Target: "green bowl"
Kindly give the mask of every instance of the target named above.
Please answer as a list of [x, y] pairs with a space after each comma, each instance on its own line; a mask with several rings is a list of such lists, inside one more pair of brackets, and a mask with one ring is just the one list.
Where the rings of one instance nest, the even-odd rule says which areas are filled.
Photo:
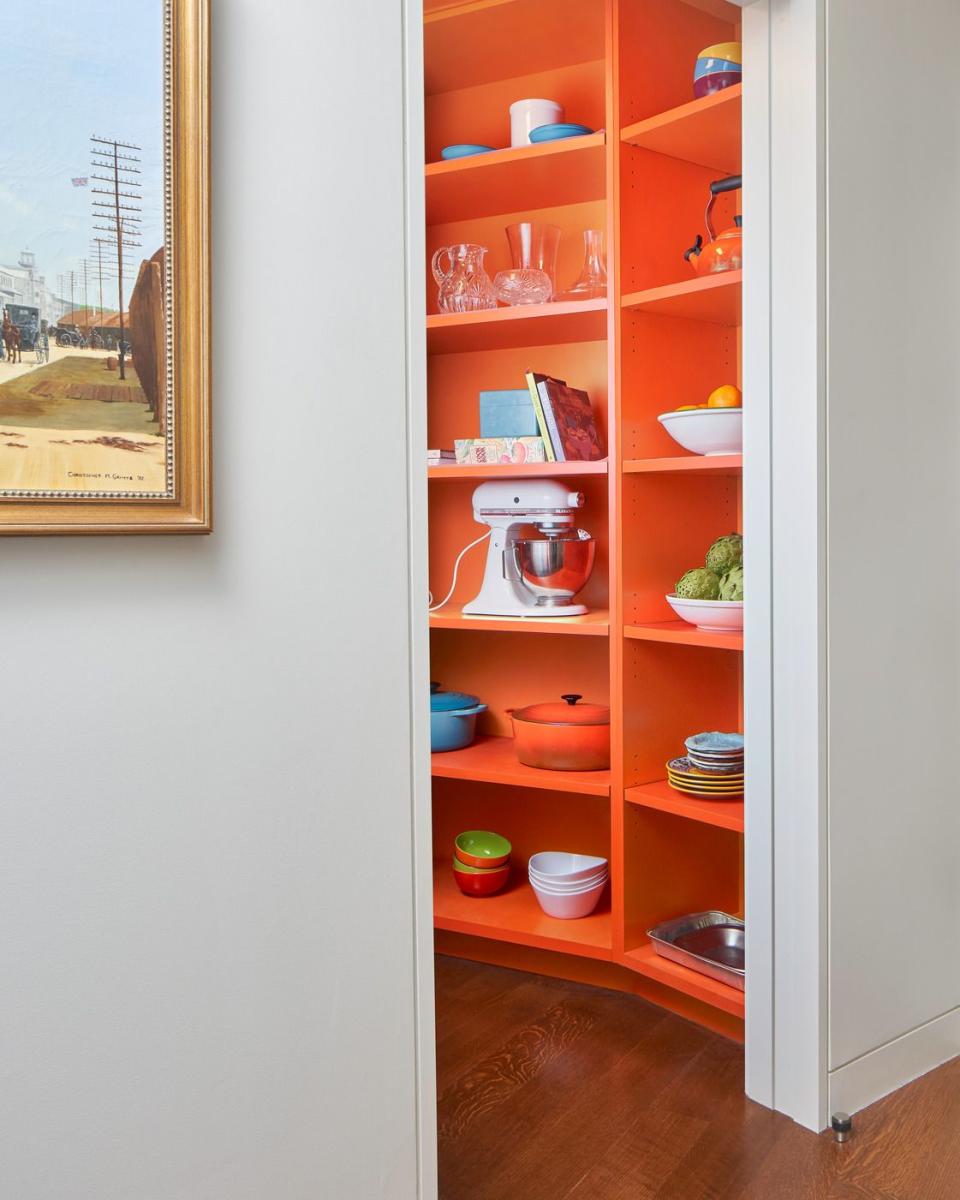
[[508, 869], [509, 869], [509, 862], [495, 867], [486, 867], [480, 868], [471, 866], [462, 862], [454, 856], [453, 859], [453, 866], [455, 870], [465, 874], [480, 875], [488, 875]]
[[462, 864], [479, 868], [488, 869], [500, 866], [507, 862], [512, 850], [511, 842], [500, 835], [492, 832], [475, 830], [461, 833], [455, 840], [455, 856]]

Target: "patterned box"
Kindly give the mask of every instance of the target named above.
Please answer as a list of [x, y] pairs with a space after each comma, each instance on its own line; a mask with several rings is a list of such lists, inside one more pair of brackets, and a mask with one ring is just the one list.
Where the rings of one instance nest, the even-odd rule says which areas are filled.
[[461, 464], [485, 465], [501, 463], [506, 464], [541, 463], [546, 461], [546, 456], [543, 439], [539, 437], [456, 439], [455, 443], [456, 463]]

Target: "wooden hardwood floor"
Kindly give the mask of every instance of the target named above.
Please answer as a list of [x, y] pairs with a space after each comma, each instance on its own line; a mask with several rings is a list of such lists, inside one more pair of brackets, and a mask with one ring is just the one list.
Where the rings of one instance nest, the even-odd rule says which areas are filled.
[[437, 966], [440, 1199], [445, 1200], [776, 1200], [960, 1200], [960, 1061], [948, 1064], [856, 1116], [854, 1137], [838, 1146], [828, 1133], [819, 1137], [745, 1099], [742, 1090], [742, 1048], [632, 996], [439, 956]]

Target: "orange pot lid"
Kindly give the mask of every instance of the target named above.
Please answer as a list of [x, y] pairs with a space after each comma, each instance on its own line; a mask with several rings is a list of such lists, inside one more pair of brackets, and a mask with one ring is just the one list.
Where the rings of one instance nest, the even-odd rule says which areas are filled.
[[514, 711], [513, 715], [518, 719], [535, 723], [584, 726], [589, 725], [610, 725], [610, 710], [608, 706], [590, 703], [579, 703], [583, 697], [578, 694], [567, 694], [562, 696], [559, 702], [549, 702], [534, 704]]

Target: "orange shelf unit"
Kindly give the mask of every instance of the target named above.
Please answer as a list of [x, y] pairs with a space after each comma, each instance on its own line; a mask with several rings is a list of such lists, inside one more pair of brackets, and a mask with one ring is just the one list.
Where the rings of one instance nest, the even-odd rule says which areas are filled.
[[721, 175], [739, 174], [741, 170], [741, 119], [742, 83], [714, 94], [679, 106], [657, 115], [624, 127], [621, 131], [621, 140], [625, 143], [716, 170]]
[[665, 779], [628, 788], [625, 792], [625, 799], [630, 803], [698, 821], [725, 829], [744, 832], [744, 804], [742, 798], [727, 800], [708, 800], [686, 795], [673, 789]]
[[511, 737], [481, 736], [470, 746], [461, 750], [432, 754], [432, 773], [434, 777], [475, 781], [552, 791], [609, 797], [611, 788], [610, 771], [594, 771], [574, 772], [545, 770], [526, 766], [518, 762]]
[[[566, 65], [604, 58], [603, 2], [595, 0], [426, 0], [424, 7], [424, 54], [426, 94], [431, 95], [466, 89], [495, 81], [554, 70]], [[548, 95], [552, 93], [521, 91], [520, 95]]]
[[741, 320], [742, 294], [742, 271], [727, 271], [721, 273], [624, 295], [621, 302], [623, 308], [640, 310], [650, 313], [730, 326], [738, 326]]
[[624, 626], [624, 636], [629, 639], [738, 651], [743, 651], [743, 634], [739, 632], [728, 633], [704, 631], [684, 621], [678, 620]]
[[742, 472], [742, 454], [722, 455], [698, 455], [634, 459], [624, 460], [623, 469], [625, 474], [644, 473], [668, 473], [693, 472], [734, 475]]
[[606, 475], [608, 471], [607, 459], [593, 462], [581, 462], [469, 465], [453, 464], [428, 467], [428, 478], [432, 480], [481, 480], [501, 478], [544, 478]]
[[430, 615], [430, 628], [500, 632], [547, 634], [566, 636], [584, 636], [605, 637], [609, 635], [609, 613], [605, 610], [595, 610], [583, 616], [544, 618], [510, 618], [487, 616], [464, 615], [455, 604]]
[[[655, 956], [643, 932], [657, 921], [712, 906], [734, 910], [742, 890], [743, 803], [684, 797], [656, 779], [684, 736], [699, 728], [732, 728], [739, 719], [741, 666], [742, 634], [705, 633], [672, 617], [664, 587], [739, 521], [742, 455], [707, 457], [685, 453], [657, 423], [657, 413], [707, 396], [721, 381], [739, 381], [740, 272], [697, 278], [681, 258], [701, 223], [709, 182], [739, 168], [740, 87], [689, 104], [692, 64], [702, 46], [737, 38], [737, 13], [719, 0], [424, 0], [426, 277], [435, 248], [464, 241], [486, 246], [489, 275], [510, 265], [503, 226], [518, 220], [544, 221], [561, 228], [557, 278], [566, 287], [581, 269], [584, 229], [603, 229], [609, 260], [610, 294], [600, 299], [426, 316], [428, 440], [433, 447], [478, 434], [478, 392], [521, 387], [525, 370], [542, 370], [589, 392], [609, 460], [591, 463], [427, 467], [431, 586], [435, 596], [446, 594], [455, 554], [480, 532], [471, 516], [472, 480], [560, 478], [586, 495], [582, 522], [597, 540], [597, 565], [581, 596], [592, 611], [580, 618], [463, 616], [462, 605], [478, 588], [483, 552], [464, 559], [454, 603], [430, 615], [432, 678], [481, 697], [488, 707], [472, 747], [432, 757], [435, 925], [448, 948], [513, 967], [583, 978], [606, 970], [734, 1037], [745, 1016], [742, 993]], [[611, 707], [612, 768], [605, 772], [545, 772], [519, 765], [510, 735], [509, 709], [571, 692]], [[585, 920], [560, 921], [544, 916], [523, 874], [527, 856], [548, 844], [610, 857], [612, 884], [600, 910]], [[516, 870], [509, 890], [484, 900], [464, 897], [456, 887], [447, 850], [458, 829], [497, 828], [513, 841]], [[550, 96], [597, 133], [537, 146], [509, 148], [509, 104], [520, 96]], [[439, 162], [442, 147], [459, 140], [503, 148], [465, 159]], [[734, 197], [725, 197], [717, 221], [729, 224]]]
[[605, 299], [518, 306], [461, 314], [433, 314], [426, 317], [428, 353], [440, 354], [592, 341], [605, 338], [607, 330], [607, 303]]
[[519, 867], [515, 867], [513, 878], [505, 891], [490, 897], [469, 897], [462, 894], [452, 877], [453, 869], [449, 859], [434, 863], [434, 928], [543, 949], [558, 951], [590, 958], [612, 960], [612, 922], [608, 894], [601, 898], [600, 907], [588, 917], [576, 920], [560, 920], [543, 914], [532, 890]]
[[531, 210], [603, 199], [605, 175], [604, 133], [600, 133], [524, 147], [508, 148], [448, 161], [429, 163], [425, 169], [425, 196], [427, 225], [442, 224], [512, 211], [519, 197], [523, 197], [524, 207]]
[[626, 965], [648, 977], [742, 1019], [745, 1014], [745, 994], [738, 989], [717, 981], [658, 955], [648, 942], [645, 946], [625, 952], [623, 961]]

